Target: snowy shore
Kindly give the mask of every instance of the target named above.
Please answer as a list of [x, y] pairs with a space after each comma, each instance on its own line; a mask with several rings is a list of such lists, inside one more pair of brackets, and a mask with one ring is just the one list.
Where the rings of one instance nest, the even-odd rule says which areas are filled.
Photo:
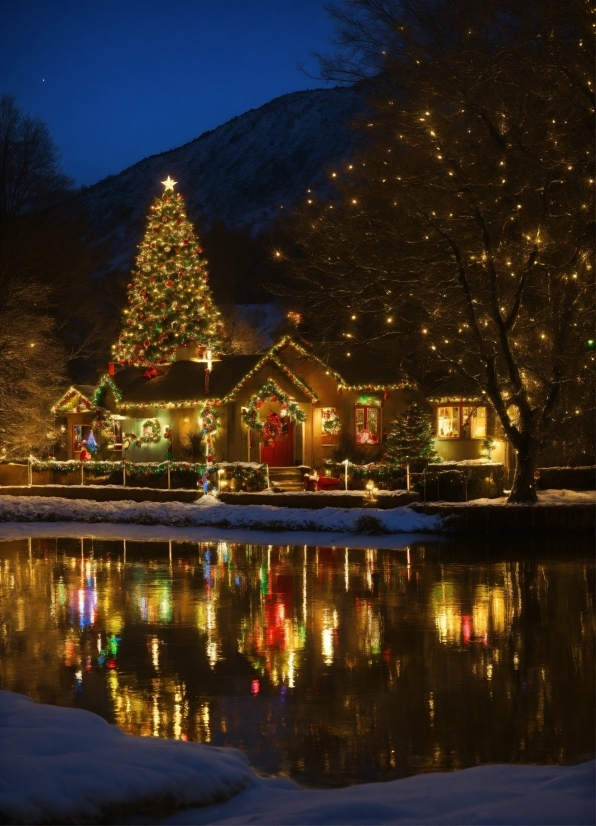
[[540, 766], [488, 765], [451, 773], [426, 774], [386, 783], [365, 784], [336, 790], [304, 790], [287, 778], [262, 778], [253, 771], [240, 751], [185, 742], [129, 736], [87, 711], [36, 704], [21, 695], [0, 690], [0, 821], [5, 822], [37, 823], [46, 822], [71, 823], [95, 822], [192, 824], [217, 823], [314, 824], [594, 824], [594, 761], [576, 766]]
[[[168, 503], [117, 501], [97, 502], [91, 499], [75, 500], [56, 497], [18, 496], [2, 495], [0, 499], [0, 523], [62, 522], [105, 523], [249, 530], [253, 531], [330, 532], [368, 534], [394, 534], [441, 533], [449, 530], [448, 520], [436, 514], [422, 513], [411, 507], [398, 507], [386, 510], [373, 508], [341, 508], [341, 495], [330, 496], [331, 506], [316, 510], [297, 507], [278, 507], [274, 505], [227, 505], [210, 495], [203, 497], [195, 503], [172, 502]], [[595, 492], [574, 492], [562, 490], [540, 492], [538, 506], [561, 506], [596, 503]], [[505, 498], [491, 500], [483, 499], [453, 506], [459, 508], [495, 507], [515, 508], [524, 506], [508, 506]]]
[[366, 533], [366, 519], [373, 517], [378, 521], [371, 526], [378, 533], [436, 533], [444, 530], [441, 517], [420, 514], [406, 507], [383, 510], [360, 508], [327, 507], [317, 510], [266, 505], [227, 505], [212, 496], [204, 496], [195, 503], [165, 503], [120, 501], [116, 502], [96, 502], [92, 500], [69, 500], [56, 497], [26, 497], [0, 496], [0, 522], [39, 522], [72, 521], [89, 523], [102, 522], [109, 523], [195, 527], [232, 528], [273, 531], [331, 531], [353, 533]]

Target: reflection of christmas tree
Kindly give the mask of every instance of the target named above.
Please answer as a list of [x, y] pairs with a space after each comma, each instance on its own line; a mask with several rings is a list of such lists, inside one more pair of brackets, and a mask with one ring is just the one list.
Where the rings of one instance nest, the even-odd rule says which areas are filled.
[[124, 310], [124, 325], [117, 344], [113, 348], [114, 359], [120, 363], [148, 367], [173, 361], [177, 346], [196, 344], [200, 353], [210, 349], [216, 353], [220, 348], [222, 325], [207, 285], [208, 278], [197, 237], [186, 215], [182, 196], [173, 191], [174, 182], [169, 178], [164, 183], [166, 189], [162, 197], [155, 200], [148, 218], [147, 228], [137, 256], [133, 280], [128, 286], [128, 308]]
[[425, 412], [416, 404], [412, 403], [407, 411], [403, 413], [391, 424], [386, 444], [387, 456], [390, 462], [404, 466], [422, 460], [433, 462], [438, 460], [438, 455], [434, 448], [431, 416]]

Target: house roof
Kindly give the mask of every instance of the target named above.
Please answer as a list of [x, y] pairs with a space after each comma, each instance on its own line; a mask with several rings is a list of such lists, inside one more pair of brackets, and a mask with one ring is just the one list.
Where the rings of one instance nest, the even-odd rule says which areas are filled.
[[93, 408], [93, 397], [95, 389], [93, 385], [72, 385], [55, 404], [52, 408], [52, 413], [58, 413], [71, 412], [78, 407], [89, 409]]
[[364, 350], [355, 346], [348, 350], [344, 347], [332, 347], [324, 350], [318, 345], [307, 344], [287, 337], [274, 346], [281, 350], [283, 346], [291, 345], [306, 358], [315, 358], [332, 373], [337, 380], [340, 387], [354, 390], [377, 389], [395, 389], [411, 386], [412, 383], [403, 379], [398, 365], [390, 363], [385, 352], [376, 354], [374, 348], [368, 348]]
[[444, 403], [450, 401], [470, 401], [479, 402], [487, 399], [486, 395], [471, 381], [460, 375], [453, 373], [449, 373], [437, 379], [429, 386], [427, 396], [429, 401], [435, 403]]
[[151, 406], [192, 406], [209, 402], [216, 404], [224, 403], [233, 399], [245, 381], [266, 364], [274, 365], [288, 376], [289, 380], [295, 385], [299, 398], [316, 399], [314, 392], [279, 359], [275, 353], [268, 351], [263, 354], [222, 356], [220, 360], [213, 362], [213, 368], [209, 375], [209, 391], [205, 387], [206, 362], [184, 361], [174, 362], [163, 372], [150, 379], [145, 376], [146, 371], [140, 368], [128, 367], [118, 371], [113, 377], [104, 376], [99, 387], [112, 389], [120, 408]]
[[127, 367], [121, 369], [113, 376], [104, 375], [94, 393], [89, 394], [94, 405], [100, 404], [104, 391], [110, 388], [119, 407], [123, 409], [137, 407], [190, 407], [206, 403], [223, 404], [233, 400], [245, 382], [266, 364], [275, 365], [295, 387], [299, 397], [312, 401], [318, 401], [317, 395], [283, 359], [283, 352], [286, 347], [292, 347], [306, 360], [316, 360], [335, 378], [339, 387], [344, 389], [376, 391], [408, 387], [408, 383], [399, 381], [397, 372], [380, 359], [375, 359], [365, 354], [351, 362], [349, 358], [337, 356], [337, 361], [341, 361], [341, 372], [330, 365], [311, 348], [285, 336], [262, 354], [223, 356], [215, 362], [209, 376], [209, 391], [205, 390], [205, 362], [179, 361], [160, 369], [157, 376], [147, 379], [145, 368]]

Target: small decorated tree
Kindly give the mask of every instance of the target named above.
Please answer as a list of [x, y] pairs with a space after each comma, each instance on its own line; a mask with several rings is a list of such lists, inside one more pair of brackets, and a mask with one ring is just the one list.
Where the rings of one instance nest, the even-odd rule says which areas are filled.
[[441, 461], [434, 447], [431, 416], [419, 407], [416, 403], [412, 403], [407, 411], [398, 416], [390, 425], [386, 445], [386, 452], [389, 462], [397, 465], [406, 466], [415, 463], [424, 463]]
[[202, 250], [192, 224], [187, 217], [182, 196], [174, 191], [175, 182], [169, 178], [164, 182], [165, 190], [162, 198], [156, 198], [151, 208], [144, 238], [140, 245], [132, 281], [128, 285], [128, 307], [123, 314], [123, 328], [118, 341], [113, 347], [114, 360], [123, 364], [151, 368], [174, 361], [176, 348], [185, 345], [196, 345], [200, 353], [210, 350], [215, 353], [221, 349], [222, 323], [211, 298], [205, 261], [201, 258]]

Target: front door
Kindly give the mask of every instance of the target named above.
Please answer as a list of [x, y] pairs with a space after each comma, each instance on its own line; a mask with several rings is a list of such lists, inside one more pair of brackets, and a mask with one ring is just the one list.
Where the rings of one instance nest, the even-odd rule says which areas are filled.
[[267, 464], [272, 467], [288, 467], [293, 466], [293, 459], [294, 426], [292, 422], [288, 420], [287, 424], [284, 422], [284, 432], [274, 440], [261, 444], [261, 463]]

